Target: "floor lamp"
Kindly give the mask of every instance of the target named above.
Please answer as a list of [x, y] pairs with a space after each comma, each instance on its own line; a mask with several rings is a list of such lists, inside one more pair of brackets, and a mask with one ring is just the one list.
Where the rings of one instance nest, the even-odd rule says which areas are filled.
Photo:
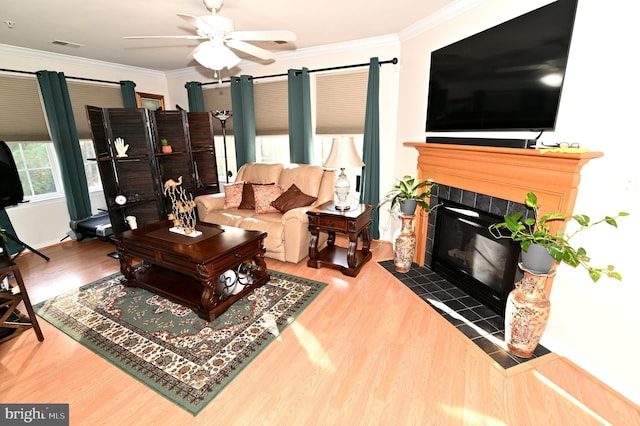
[[232, 175], [228, 167], [228, 160], [226, 138], [226, 120], [232, 117], [232, 111], [228, 110], [219, 110], [221, 111], [216, 110], [213, 115], [220, 120], [222, 128], [223, 142], [224, 155], [225, 169], [226, 182], [229, 183], [229, 179]]

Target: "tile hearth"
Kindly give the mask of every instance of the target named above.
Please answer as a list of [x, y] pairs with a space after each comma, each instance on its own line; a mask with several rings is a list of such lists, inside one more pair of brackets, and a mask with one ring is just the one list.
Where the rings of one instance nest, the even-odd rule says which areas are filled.
[[394, 268], [393, 260], [378, 262], [384, 268], [426, 302], [486, 353], [501, 366], [505, 369], [519, 365], [551, 352], [540, 344], [530, 359], [521, 358], [508, 352], [504, 344], [504, 319], [475, 299], [428, 268], [414, 264], [408, 273], [398, 273]]

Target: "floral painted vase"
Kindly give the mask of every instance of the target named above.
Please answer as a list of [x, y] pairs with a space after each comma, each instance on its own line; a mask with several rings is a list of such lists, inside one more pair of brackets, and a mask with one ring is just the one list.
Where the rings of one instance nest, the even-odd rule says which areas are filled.
[[524, 272], [524, 278], [517, 283], [509, 295], [507, 300], [505, 316], [505, 340], [508, 351], [522, 358], [531, 358], [543, 334], [548, 322], [550, 311], [550, 303], [544, 291], [546, 280], [555, 273], [555, 271], [545, 274], [538, 274], [521, 267]]
[[409, 271], [413, 261], [416, 245], [416, 235], [413, 229], [414, 216], [412, 215], [405, 216], [401, 215], [400, 218], [402, 222], [401, 227], [394, 237], [394, 266], [396, 271], [404, 273]]

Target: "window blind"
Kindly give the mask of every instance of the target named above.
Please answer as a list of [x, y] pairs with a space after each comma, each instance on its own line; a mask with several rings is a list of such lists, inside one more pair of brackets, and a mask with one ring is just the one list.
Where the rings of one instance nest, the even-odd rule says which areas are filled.
[[254, 83], [254, 105], [255, 115], [256, 135], [260, 136], [275, 135], [289, 135], [288, 120], [288, 83], [286, 79], [277, 81]]
[[363, 134], [364, 126], [368, 80], [368, 71], [360, 71], [358, 72], [321, 74], [316, 76], [316, 134]]
[[67, 80], [67, 85], [79, 138], [82, 139], [87, 139], [91, 138], [90, 130], [86, 110], [87, 105], [105, 108], [124, 108], [121, 89], [119, 85], [106, 85], [91, 83], [71, 81]]
[[0, 140], [19, 142], [28, 141], [48, 141], [50, 138], [46, 124], [39, 93], [38, 83], [35, 75], [29, 76], [0, 75]]

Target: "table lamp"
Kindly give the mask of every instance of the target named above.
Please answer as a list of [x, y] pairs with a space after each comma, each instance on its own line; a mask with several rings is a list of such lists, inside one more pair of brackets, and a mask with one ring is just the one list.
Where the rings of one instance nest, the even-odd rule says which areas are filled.
[[345, 168], [358, 167], [365, 166], [357, 152], [354, 143], [354, 139], [350, 137], [333, 138], [331, 150], [326, 160], [323, 164], [323, 167], [333, 169], [341, 169], [335, 184], [335, 193], [337, 197], [335, 204], [336, 210], [345, 211], [350, 209], [350, 205], [347, 199], [350, 191], [350, 183], [344, 172]]

